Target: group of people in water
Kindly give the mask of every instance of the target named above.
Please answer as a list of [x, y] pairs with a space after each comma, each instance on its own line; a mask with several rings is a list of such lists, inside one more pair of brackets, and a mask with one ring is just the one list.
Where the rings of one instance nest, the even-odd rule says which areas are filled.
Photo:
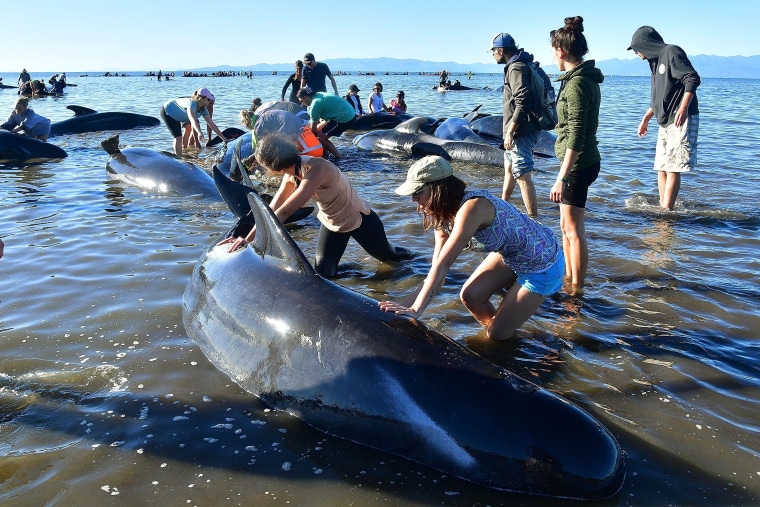
[[18, 93], [21, 95], [35, 97], [50, 95], [62, 95], [66, 86], [66, 73], [54, 74], [47, 80], [51, 87], [47, 88], [44, 80], [36, 79], [32, 79], [26, 69], [23, 69], [18, 78], [18, 84], [19, 88]]
[[[584, 216], [589, 189], [600, 173], [601, 159], [596, 136], [601, 98], [600, 85], [604, 78], [593, 60], [583, 60], [588, 50], [581, 16], [566, 18], [563, 26], [550, 32], [552, 55], [559, 68], [555, 153], [561, 166], [549, 193], [550, 200], [560, 205], [561, 242], [551, 228], [539, 222], [535, 188], [530, 176], [534, 169], [532, 152], [540, 133], [537, 91], [531, 89], [533, 56], [519, 48], [510, 34], [499, 33], [490, 40], [494, 61], [504, 65], [504, 117], [505, 179], [500, 198], [485, 190], [469, 190], [448, 161], [438, 156], [427, 156], [413, 163], [395, 193], [411, 198], [426, 230], [433, 228], [435, 240], [430, 270], [420, 286], [401, 301], [379, 301], [382, 310], [419, 318], [443, 284], [455, 260], [466, 248], [488, 253], [460, 290], [460, 299], [492, 340], [508, 340], [537, 310], [546, 298], [564, 287], [569, 294], [582, 294], [588, 263]], [[342, 170], [327, 158], [309, 155], [290, 137], [275, 133], [256, 139], [253, 160], [283, 180], [270, 205], [276, 216], [283, 222], [310, 199], [317, 203], [320, 225], [314, 265], [320, 275], [334, 278], [350, 237], [355, 239], [370, 255], [383, 262], [399, 262], [414, 256], [409, 250], [389, 244], [381, 219], [358, 194]], [[649, 62], [652, 72], [652, 102], [639, 127], [639, 136], [646, 134], [649, 120], [656, 115], [660, 126], [655, 160], [662, 208], [672, 209], [678, 189], [671, 176], [690, 170], [694, 166], [698, 117], [695, 92], [700, 80], [680, 47], [665, 44], [653, 27], [642, 27], [634, 34], [630, 49]], [[340, 158], [325, 136], [340, 134], [358, 115], [406, 111], [403, 91], [389, 107], [384, 104], [381, 82], [375, 84], [365, 111], [358, 96], [359, 88], [353, 83], [344, 99], [338, 96], [337, 87], [327, 66], [316, 62], [308, 52], [283, 87], [282, 100], [291, 86], [298, 101], [309, 108], [310, 128], [328, 152]], [[197, 138], [204, 141], [196, 120], [214, 99], [208, 90], [200, 89], [191, 100], [200, 103], [200, 107], [187, 106]], [[255, 239], [255, 225], [245, 236], [229, 238], [221, 242], [231, 253]], [[523, 198], [525, 214], [508, 202], [515, 187], [519, 186]], [[180, 124], [189, 120], [175, 117], [176, 126], [167, 121], [178, 144]], [[335, 94], [326, 94], [325, 79], [330, 78]], [[504, 295], [498, 305], [490, 301], [496, 293]], [[173, 106], [161, 111], [167, 117]], [[223, 137], [213, 123], [208, 124]]]
[[[459, 294], [462, 302], [492, 340], [507, 340], [534, 314], [546, 298], [562, 288], [573, 295], [582, 292], [588, 263], [584, 218], [588, 190], [600, 172], [601, 159], [596, 140], [603, 76], [591, 60], [583, 61], [588, 49], [581, 16], [566, 18], [563, 27], [550, 32], [551, 49], [559, 70], [555, 153], [561, 165], [548, 198], [560, 206], [561, 242], [552, 229], [538, 221], [535, 189], [529, 175], [534, 171], [532, 150], [541, 131], [535, 122], [537, 100], [530, 95], [532, 55], [519, 48], [510, 34], [500, 33], [492, 38], [491, 48], [495, 61], [504, 65], [504, 116], [505, 180], [500, 198], [485, 190], [469, 190], [446, 159], [428, 155], [411, 165], [404, 181], [394, 190], [398, 195], [410, 197], [426, 231], [433, 228], [435, 241], [430, 269], [422, 284], [400, 302], [384, 301], [377, 303], [385, 311], [419, 318], [443, 284], [456, 258], [466, 249], [486, 252], [486, 257], [464, 284]], [[374, 258], [384, 262], [400, 262], [414, 257], [410, 250], [389, 244], [381, 218], [357, 192], [339, 166], [286, 135], [272, 133], [255, 140], [254, 160], [282, 181], [269, 206], [282, 223], [310, 199], [317, 203], [320, 226], [315, 257], [315, 271], [326, 277], [337, 277], [340, 260], [351, 237]], [[655, 158], [661, 207], [672, 210], [680, 185], [680, 175], [694, 167], [699, 119], [696, 92], [701, 80], [681, 48], [666, 44], [653, 27], [645, 26], [636, 30], [629, 49], [648, 62], [652, 71], [652, 100], [637, 130], [640, 137], [647, 133], [649, 120], [655, 116], [660, 126]], [[310, 109], [308, 130], [337, 158], [341, 157], [327, 137], [341, 134], [358, 115], [406, 111], [403, 91], [387, 107], [382, 98], [382, 83], [376, 83], [364, 111], [354, 83], [345, 97], [338, 96], [337, 85], [328, 68], [308, 52], [282, 91], [283, 101], [288, 87], [297, 88], [295, 98]], [[209, 138], [213, 130], [226, 144], [225, 134], [212, 122], [214, 95], [206, 88], [199, 88], [192, 96], [166, 101], [159, 114], [172, 134], [174, 153], [181, 157], [183, 147], [206, 142], [198, 119], [205, 118]], [[28, 98], [21, 97], [3, 128], [46, 140], [51, 123], [28, 108]], [[247, 235], [221, 241], [231, 253], [255, 239], [255, 225]], [[508, 202], [515, 187], [519, 185], [526, 209], [524, 213]], [[326, 93], [325, 80], [330, 79], [335, 95]], [[504, 295], [498, 305], [490, 301], [495, 294]]]
[[[379, 306], [382, 310], [419, 318], [443, 284], [449, 270], [462, 251], [468, 248], [488, 253], [484, 260], [462, 287], [460, 297], [464, 305], [485, 330], [488, 337], [495, 340], [508, 340], [522, 324], [532, 316], [546, 298], [561, 288], [566, 269], [562, 245], [553, 230], [509, 203], [485, 190], [469, 190], [448, 161], [438, 156], [426, 156], [410, 166], [405, 181], [394, 190], [398, 195], [410, 197], [422, 219], [423, 229], [433, 229], [435, 239], [431, 267], [421, 286], [402, 301], [381, 301]], [[336, 277], [339, 261], [352, 237], [371, 255], [380, 261], [397, 262], [412, 258], [412, 252], [389, 243], [382, 221], [367, 202], [361, 198], [341, 169], [328, 159], [301, 154], [291, 138], [275, 133], [257, 140], [253, 155], [257, 163], [282, 179], [278, 190], [269, 205], [282, 223], [310, 199], [317, 203], [320, 226], [315, 256], [315, 270], [323, 276]], [[348, 105], [346, 119], [362, 113], [358, 87], [351, 85], [346, 100], [311, 89], [319, 85], [302, 77], [303, 85], [295, 95], [311, 112], [318, 100], [323, 110], [331, 97], [332, 108], [338, 109], [338, 101]], [[584, 52], [578, 53], [576, 39], [584, 37], [576, 25], [552, 32], [554, 48], [559, 60], [580, 64]], [[231, 253], [254, 240], [257, 231], [255, 225], [245, 236], [231, 237], [220, 242]], [[382, 84], [376, 83], [367, 105], [370, 114], [388, 111], [381, 98]], [[568, 128], [568, 110], [564, 107], [558, 129]], [[503, 293], [502, 301], [496, 306], [491, 301], [493, 295]], [[289, 86], [298, 80], [297, 71], [289, 79]], [[402, 93], [397, 99], [404, 105]]]

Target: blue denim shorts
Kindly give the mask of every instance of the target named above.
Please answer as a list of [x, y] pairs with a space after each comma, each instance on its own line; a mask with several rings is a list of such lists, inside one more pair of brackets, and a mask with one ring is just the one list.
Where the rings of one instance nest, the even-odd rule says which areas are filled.
[[561, 288], [565, 267], [564, 255], [560, 248], [556, 261], [550, 268], [538, 273], [532, 273], [518, 274], [516, 282], [529, 291], [547, 297], [556, 292]]
[[530, 135], [522, 136], [514, 139], [514, 147], [510, 150], [505, 150], [504, 157], [505, 168], [511, 165], [511, 171], [514, 177], [518, 178], [522, 175], [532, 172], [534, 168], [534, 159], [533, 150], [538, 140], [538, 133]]

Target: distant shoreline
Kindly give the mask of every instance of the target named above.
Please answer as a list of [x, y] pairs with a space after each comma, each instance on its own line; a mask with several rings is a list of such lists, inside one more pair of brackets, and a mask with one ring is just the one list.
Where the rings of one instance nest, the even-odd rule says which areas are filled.
[[[380, 58], [358, 59], [323, 59], [336, 75], [341, 72], [347, 75], [398, 75], [434, 75], [444, 68], [452, 75], [460, 75], [471, 72], [475, 75], [486, 75], [501, 74], [503, 66], [483, 63], [462, 64], [455, 62], [436, 62], [407, 59]], [[760, 79], [760, 56], [741, 56], [725, 57], [709, 55], [696, 55], [689, 59], [702, 78]], [[258, 75], [275, 72], [286, 76], [293, 72], [293, 63], [260, 64], [241, 66], [222, 65], [213, 67], [202, 67], [191, 69], [162, 69], [163, 73], [174, 72], [178, 80], [184, 72], [201, 73], [251, 71]], [[596, 65], [606, 76], [649, 77], [649, 66], [639, 58], [622, 60], [618, 59], [597, 61]], [[157, 73], [159, 69], [136, 70], [119, 70], [111, 69], [80, 71], [61, 69], [49, 72], [29, 70], [34, 74], [50, 75], [64, 71], [70, 76], [89, 75], [90, 77], [109, 73], [113, 74], [146, 75], [151, 72]], [[550, 62], [540, 62], [548, 74], [559, 74], [557, 67]], [[19, 69], [14, 71], [4, 71], [0, 73], [12, 76], [18, 76]]]

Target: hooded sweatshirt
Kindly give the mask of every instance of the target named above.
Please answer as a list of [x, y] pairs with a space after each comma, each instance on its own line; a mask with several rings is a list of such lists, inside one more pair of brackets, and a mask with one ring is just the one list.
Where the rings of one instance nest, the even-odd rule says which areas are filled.
[[701, 81], [699, 75], [693, 67], [684, 51], [678, 46], [665, 43], [659, 33], [653, 28], [649, 26], [642, 26], [634, 34], [629, 48], [634, 50], [645, 57], [649, 64], [652, 73], [651, 82], [651, 100], [650, 105], [660, 125], [666, 126], [672, 123], [679, 108], [685, 91], [695, 94], [688, 107], [688, 117], [699, 113], [696, 91]]
[[601, 99], [600, 84], [604, 79], [602, 72], [595, 66], [595, 60], [589, 60], [584, 62], [558, 77], [557, 81], [561, 82], [560, 90], [557, 101], [558, 123], [555, 129], [557, 136], [555, 144], [555, 154], [561, 161], [565, 156], [567, 148], [571, 149], [579, 153], [578, 158], [570, 171], [577, 171], [601, 161], [596, 134], [599, 122], [599, 114]]

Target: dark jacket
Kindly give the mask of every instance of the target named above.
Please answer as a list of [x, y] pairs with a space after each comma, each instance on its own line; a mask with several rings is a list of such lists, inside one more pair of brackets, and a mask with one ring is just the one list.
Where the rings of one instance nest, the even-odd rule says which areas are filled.
[[[354, 108], [357, 115], [363, 115], [364, 113], [360, 98], [357, 96], [353, 96], [348, 94], [343, 97]], [[355, 100], [357, 102], [354, 102], [354, 98]]]
[[561, 161], [565, 156], [567, 147], [579, 153], [577, 161], [570, 171], [580, 170], [601, 161], [596, 134], [598, 129], [601, 94], [599, 84], [603, 82], [604, 77], [600, 70], [596, 68], [594, 60], [588, 60], [558, 77], [557, 81], [561, 83], [557, 103], [558, 123], [555, 129], [557, 136], [555, 144], [555, 154]]
[[510, 122], [514, 122], [518, 126], [514, 137], [520, 137], [537, 133], [538, 129], [532, 120], [531, 112], [537, 110], [538, 97], [533, 96], [531, 85], [532, 77], [529, 65], [533, 60], [533, 56], [523, 50], [519, 51], [509, 59], [504, 69], [503, 110], [503, 133], [505, 137]]
[[643, 26], [634, 33], [630, 47], [647, 59], [651, 72], [651, 100], [650, 105], [660, 125], [666, 126], [672, 123], [682, 101], [684, 92], [690, 92], [694, 94], [688, 109], [688, 116], [699, 114], [696, 91], [701, 82], [699, 75], [691, 64], [685, 52], [678, 46], [665, 43], [660, 35], [653, 27]]
[[301, 104], [297, 97], [297, 93], [300, 89], [301, 81], [296, 79], [296, 74], [294, 73], [289, 76], [282, 89], [281, 98], [284, 100], [287, 89], [292, 86], [291, 91], [289, 97], [289, 101], [294, 103]]

